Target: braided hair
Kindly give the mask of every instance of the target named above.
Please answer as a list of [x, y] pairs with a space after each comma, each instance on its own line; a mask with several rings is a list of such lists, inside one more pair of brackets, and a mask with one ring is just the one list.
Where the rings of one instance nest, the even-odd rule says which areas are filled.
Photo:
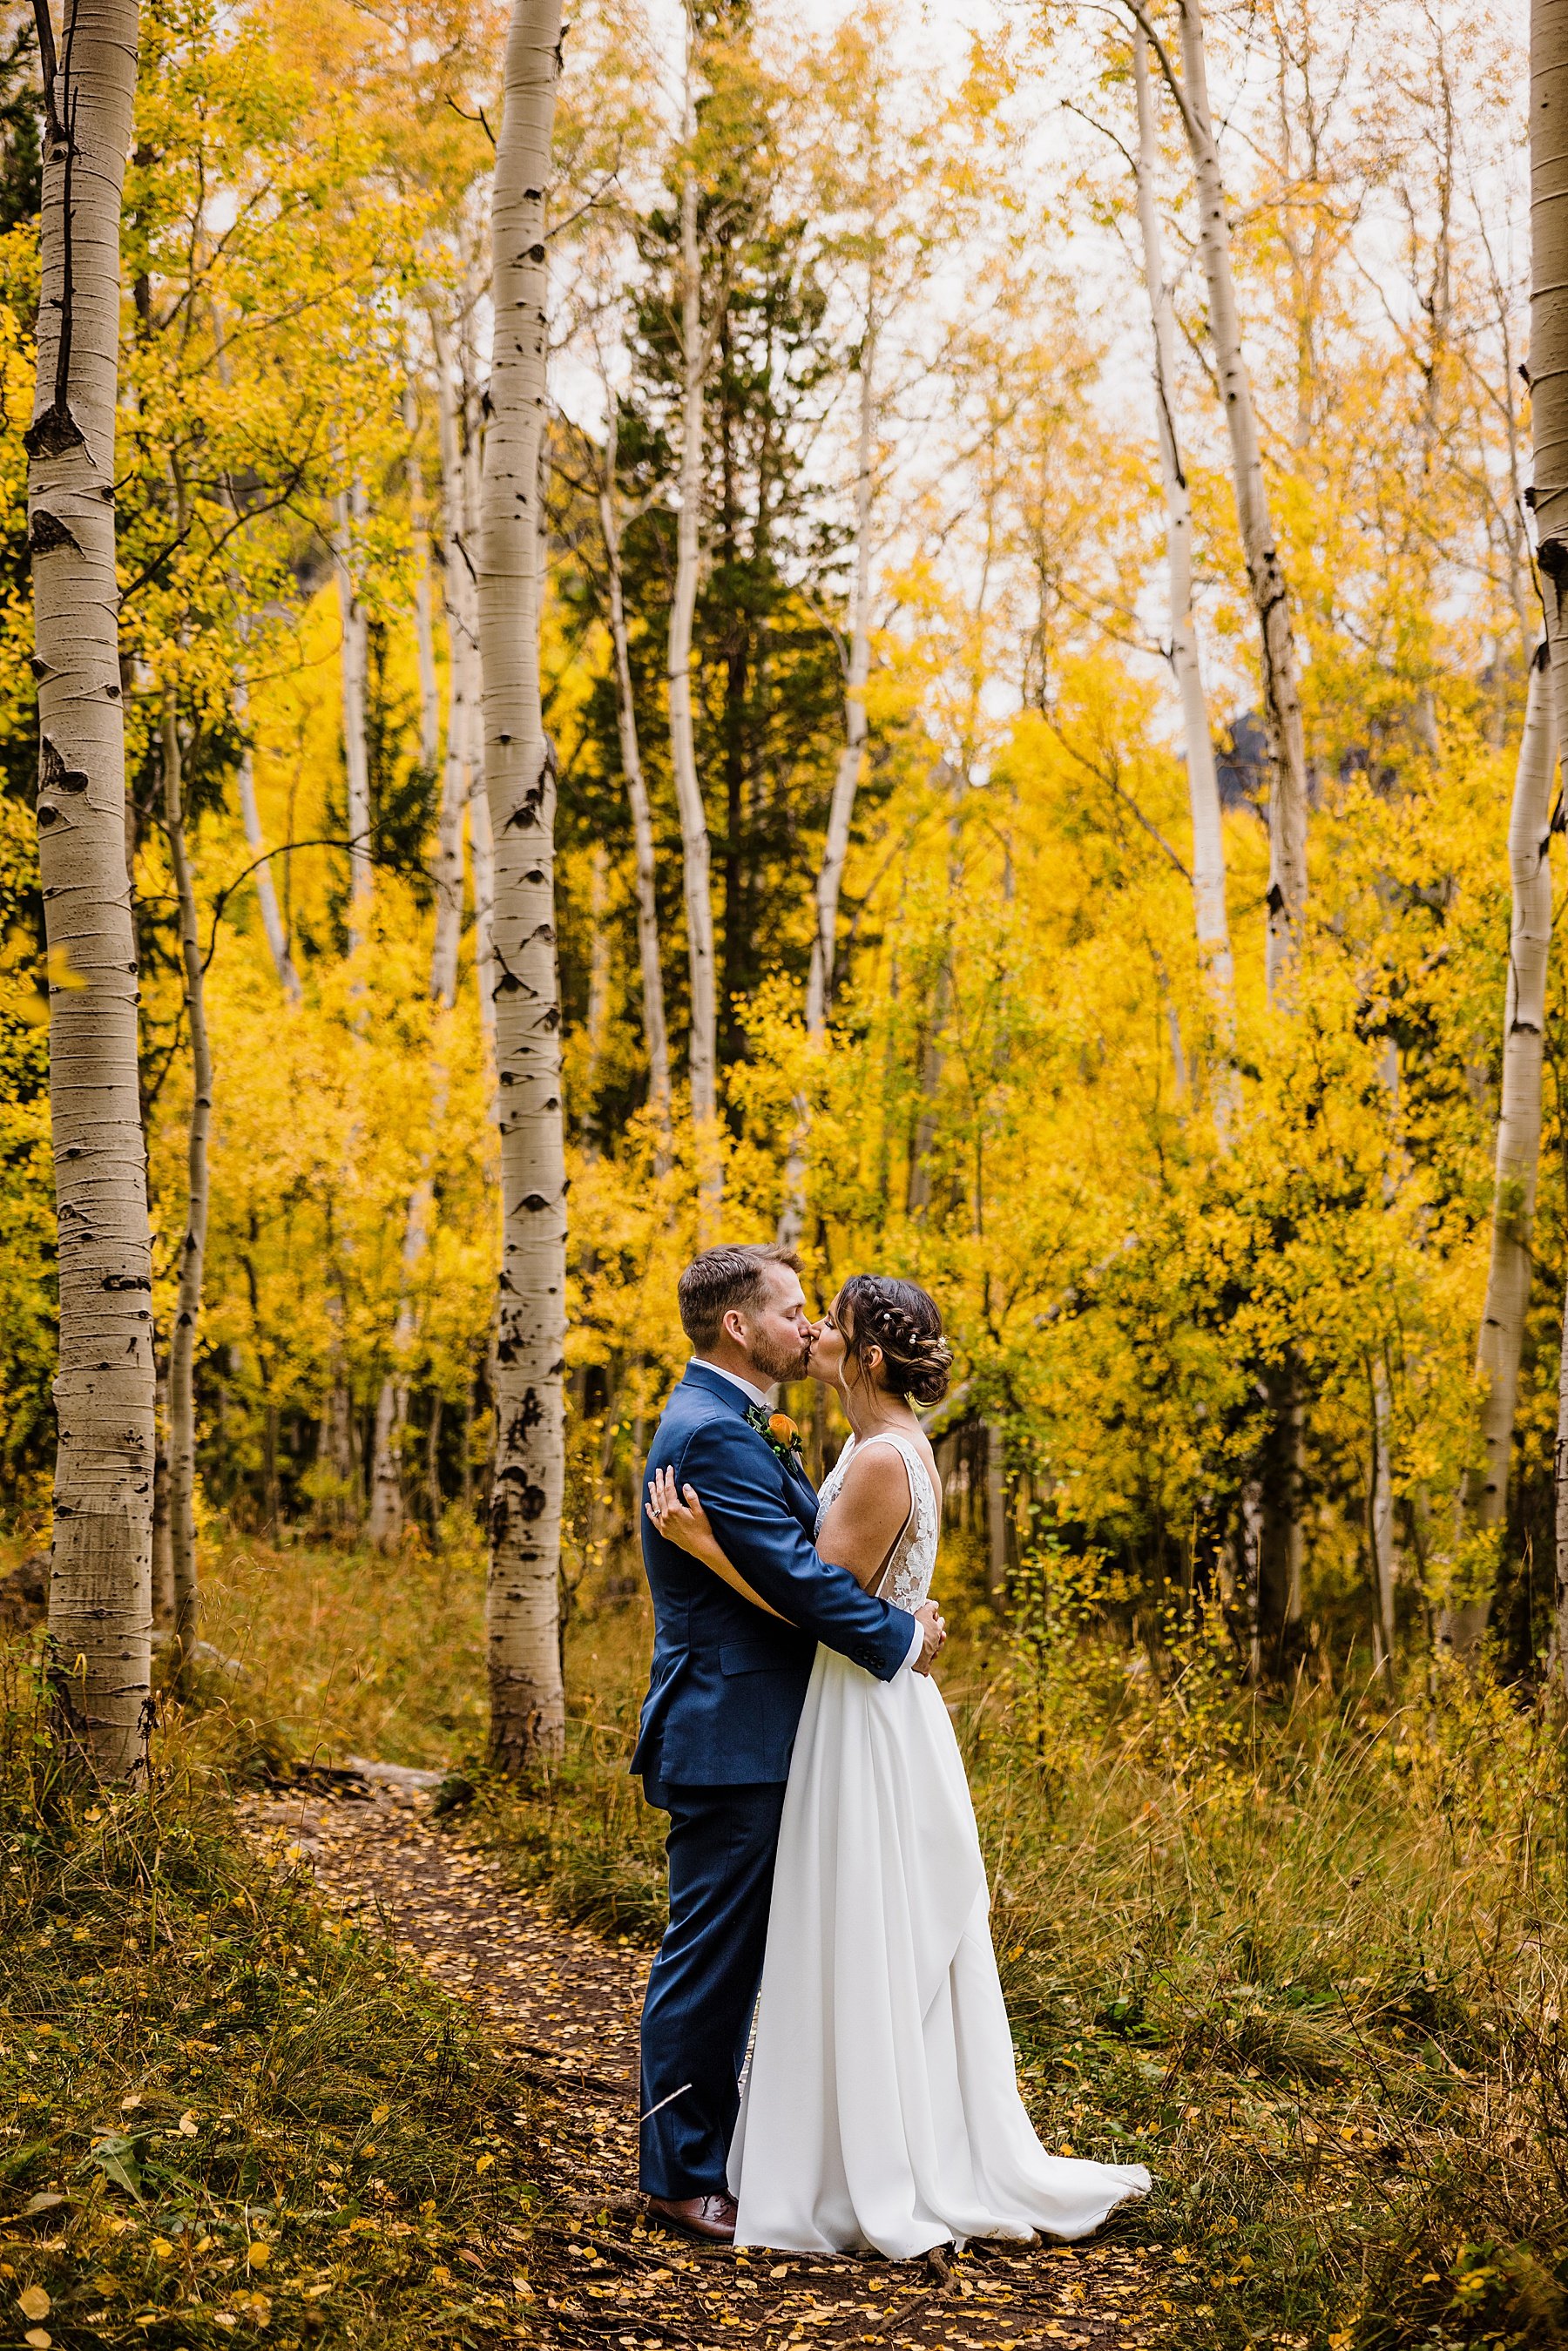
[[835, 1312], [844, 1337], [847, 1355], [862, 1363], [863, 1350], [874, 1344], [882, 1353], [881, 1381], [890, 1392], [928, 1405], [939, 1402], [946, 1392], [953, 1354], [943, 1336], [939, 1311], [933, 1299], [916, 1284], [891, 1277], [862, 1273], [849, 1278], [840, 1289]]

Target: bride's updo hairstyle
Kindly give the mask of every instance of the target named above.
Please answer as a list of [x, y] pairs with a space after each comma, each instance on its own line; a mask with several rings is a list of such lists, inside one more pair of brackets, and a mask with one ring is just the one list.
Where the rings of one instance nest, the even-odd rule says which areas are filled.
[[939, 1402], [946, 1393], [953, 1355], [942, 1334], [941, 1318], [934, 1299], [916, 1284], [890, 1277], [860, 1273], [846, 1280], [837, 1299], [837, 1314], [848, 1357], [861, 1364], [865, 1349], [875, 1345], [881, 1352], [880, 1382], [892, 1393], [927, 1405]]

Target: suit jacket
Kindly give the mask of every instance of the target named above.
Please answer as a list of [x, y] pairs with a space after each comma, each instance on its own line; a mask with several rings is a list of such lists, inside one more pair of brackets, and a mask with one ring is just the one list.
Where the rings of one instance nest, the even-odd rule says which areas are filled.
[[631, 1770], [651, 1781], [695, 1787], [784, 1782], [818, 1641], [824, 1643], [879, 1678], [890, 1681], [908, 1658], [915, 1630], [911, 1614], [869, 1594], [848, 1571], [821, 1561], [814, 1546], [816, 1494], [803, 1470], [779, 1457], [746, 1418], [747, 1399], [734, 1384], [705, 1364], [694, 1363], [673, 1393], [648, 1457], [647, 1474], [669, 1466], [679, 1487], [693, 1484], [731, 1562], [762, 1596], [791, 1620], [785, 1625], [754, 1608], [711, 1571], [658, 1533], [643, 1513], [643, 1551], [656, 1619], [651, 1680]]

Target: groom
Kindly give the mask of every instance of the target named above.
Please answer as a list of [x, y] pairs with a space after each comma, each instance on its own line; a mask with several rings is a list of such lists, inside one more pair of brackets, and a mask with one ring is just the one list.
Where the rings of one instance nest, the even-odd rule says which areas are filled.
[[642, 2022], [641, 2181], [653, 2211], [702, 2237], [729, 2241], [737, 2215], [725, 2181], [727, 2152], [738, 2109], [738, 2082], [764, 1952], [770, 1889], [790, 1754], [819, 1640], [883, 1681], [909, 1667], [927, 1671], [946, 1635], [934, 1603], [912, 1615], [868, 1594], [851, 1573], [820, 1559], [814, 1546], [816, 1499], [788, 1424], [769, 1428], [768, 1386], [805, 1374], [812, 1337], [794, 1255], [779, 1246], [712, 1248], [695, 1259], [679, 1281], [679, 1315], [695, 1353], [665, 1408], [645, 1469], [673, 1468], [678, 1487], [694, 1486], [733, 1565], [789, 1623], [762, 1614], [643, 1520], [642, 1544], [656, 1620], [651, 1681], [631, 1771], [642, 1775], [647, 1802], [668, 1813], [669, 1924], [650, 1977]]

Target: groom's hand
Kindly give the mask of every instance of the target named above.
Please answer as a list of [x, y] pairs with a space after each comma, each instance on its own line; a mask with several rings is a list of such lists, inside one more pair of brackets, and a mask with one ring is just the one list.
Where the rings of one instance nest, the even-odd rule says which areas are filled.
[[924, 1638], [923, 1650], [914, 1667], [915, 1672], [928, 1675], [946, 1638], [946, 1624], [936, 1603], [928, 1601], [915, 1612], [916, 1623], [920, 1625]]

